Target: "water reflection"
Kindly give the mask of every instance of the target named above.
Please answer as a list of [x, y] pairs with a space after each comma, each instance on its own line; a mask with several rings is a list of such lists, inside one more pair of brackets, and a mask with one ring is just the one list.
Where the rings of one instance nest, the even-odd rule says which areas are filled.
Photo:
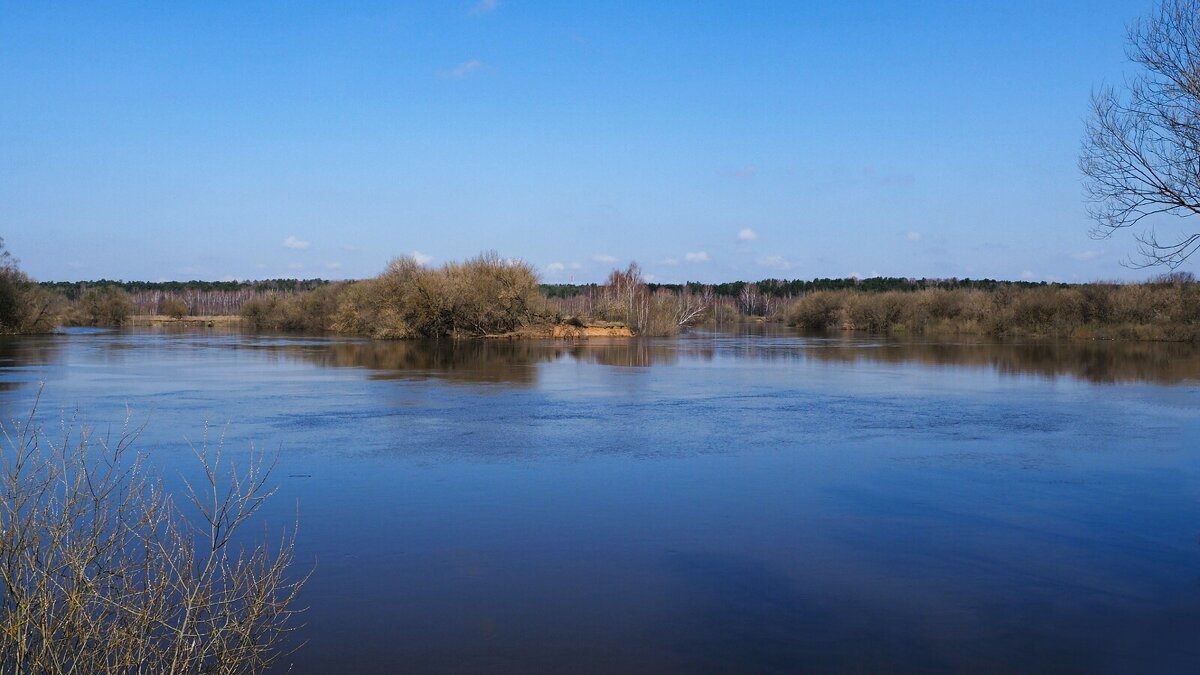
[[290, 358], [294, 358], [324, 367], [341, 368], [362, 368], [370, 371], [369, 378], [383, 380], [421, 378], [429, 377], [459, 382], [527, 385], [537, 382], [536, 364], [561, 358], [567, 349], [566, 344], [519, 341], [331, 341], [318, 344], [271, 344], [268, 349]]
[[865, 362], [938, 366], [989, 368], [1006, 375], [1031, 375], [1049, 378], [1068, 376], [1095, 383], [1140, 382], [1175, 384], [1200, 379], [1200, 348], [1193, 344], [1175, 343], [1064, 342], [1019, 344], [938, 343], [918, 342], [852, 343], [830, 342], [806, 349], [805, 356], [821, 361], [850, 364]]
[[676, 364], [682, 356], [711, 359], [714, 351], [711, 345], [701, 346], [639, 340], [615, 339], [575, 342], [558, 340], [386, 341], [352, 341], [306, 342], [287, 341], [258, 344], [252, 347], [325, 367], [368, 369], [372, 380], [431, 378], [472, 383], [534, 384], [537, 380], [537, 365], [569, 358], [577, 362], [619, 367], [644, 367]]
[[364, 368], [372, 380], [435, 379], [466, 383], [536, 385], [541, 364], [564, 361], [623, 368], [674, 366], [686, 361], [710, 361], [716, 358], [744, 360], [981, 368], [1010, 376], [1071, 377], [1094, 383], [1134, 382], [1172, 384], [1200, 381], [1200, 345], [1182, 343], [1068, 342], [1002, 343], [815, 337], [778, 332], [738, 335], [713, 333], [672, 340], [620, 339], [509, 341], [380, 341], [314, 336], [246, 334], [235, 330], [210, 329], [206, 331], [141, 330], [31, 337], [0, 336], [0, 391], [39, 381], [45, 368], [58, 365], [65, 344], [84, 362], [114, 366], [154, 353], [182, 360], [193, 359], [199, 350], [252, 350], [267, 360], [280, 359], [331, 368]]
[[369, 369], [373, 379], [433, 378], [470, 383], [496, 383], [533, 385], [538, 379], [537, 365], [567, 359], [580, 363], [633, 368], [676, 365], [685, 360], [710, 361], [718, 356], [738, 359], [810, 361], [847, 364], [868, 363], [990, 369], [1008, 376], [1071, 377], [1094, 383], [1139, 382], [1173, 384], [1200, 380], [1200, 346], [1186, 343], [1062, 342], [1025, 343], [932, 342], [913, 340], [867, 340], [859, 338], [821, 338], [791, 335], [731, 335], [711, 334], [676, 340], [622, 339], [577, 341], [452, 341], [282, 340], [252, 342], [251, 347], [325, 367]]
[[36, 384], [41, 378], [39, 373], [43, 368], [59, 360], [60, 340], [52, 336], [43, 336], [36, 338], [0, 335], [0, 391], [12, 390], [28, 384]]

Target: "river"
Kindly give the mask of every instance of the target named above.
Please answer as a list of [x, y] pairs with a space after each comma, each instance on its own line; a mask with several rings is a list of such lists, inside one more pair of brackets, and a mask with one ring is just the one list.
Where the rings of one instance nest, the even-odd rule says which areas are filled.
[[986, 671], [1198, 672], [1200, 660], [1200, 349], [1187, 345], [1091, 343], [1007, 344], [805, 336], [778, 329], [693, 333], [677, 339], [568, 342], [376, 342], [335, 337], [243, 334], [233, 330], [72, 331], [46, 337], [0, 337], [0, 416], [25, 417], [41, 391], [37, 416], [49, 429], [74, 415], [97, 430], [117, 429], [127, 414], [145, 427], [137, 443], [168, 476], [186, 470], [206, 420], [216, 426], [233, 458], [255, 446], [279, 453], [272, 480], [280, 488], [261, 515], [270, 532], [299, 520], [297, 559], [316, 570], [302, 595], [304, 644], [279, 672], [611, 672]]

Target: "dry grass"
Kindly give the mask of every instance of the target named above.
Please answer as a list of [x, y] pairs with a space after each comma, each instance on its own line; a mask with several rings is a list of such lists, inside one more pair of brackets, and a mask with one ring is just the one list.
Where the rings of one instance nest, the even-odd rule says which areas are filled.
[[1150, 283], [1146, 284], [1097, 284], [1029, 287], [1001, 286], [996, 291], [927, 289], [919, 291], [870, 293], [846, 290], [813, 292], [795, 299], [781, 311], [786, 323], [808, 330], [857, 330], [875, 333], [903, 332], [919, 334], [974, 334], [1004, 336], [1069, 337], [1122, 339], [1193, 340], [1200, 338], [1200, 283]]

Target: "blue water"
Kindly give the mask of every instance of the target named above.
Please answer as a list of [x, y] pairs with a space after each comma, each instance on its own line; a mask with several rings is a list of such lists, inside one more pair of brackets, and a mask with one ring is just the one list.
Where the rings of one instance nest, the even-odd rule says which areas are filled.
[[678, 340], [568, 343], [376, 343], [350, 339], [145, 330], [77, 333], [41, 338], [0, 338], [0, 415], [25, 416], [44, 381], [37, 415], [50, 427], [76, 412], [97, 430], [116, 429], [127, 414], [146, 426], [138, 442], [169, 477], [191, 469], [189, 442], [199, 442], [205, 421], [213, 422], [234, 459], [253, 445], [280, 453], [273, 479], [280, 488], [261, 518], [271, 532], [299, 520], [298, 559], [317, 570], [305, 590], [304, 646], [285, 662], [296, 672], [785, 672], [810, 671], [1199, 672], [1200, 654], [1200, 351], [1187, 346], [1074, 344], [1004, 345], [804, 337], [783, 332], [691, 335]]

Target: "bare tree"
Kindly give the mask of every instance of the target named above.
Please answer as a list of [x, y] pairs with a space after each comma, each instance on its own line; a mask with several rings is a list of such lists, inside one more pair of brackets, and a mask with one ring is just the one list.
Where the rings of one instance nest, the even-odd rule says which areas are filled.
[[35, 424], [33, 414], [23, 422], [3, 426], [0, 450], [0, 673], [226, 674], [263, 672], [282, 655], [283, 639], [292, 628], [295, 596], [307, 578], [291, 576], [294, 536], [284, 536], [276, 545], [248, 543], [238, 532], [271, 494], [267, 481], [271, 466], [256, 454], [240, 472], [230, 467], [220, 448], [203, 443], [195, 450], [202, 469], [202, 480], [188, 485], [187, 496], [199, 518], [189, 518], [146, 468], [145, 459], [129, 450], [137, 431], [127, 424], [117, 439], [96, 438], [86, 428], [73, 437], [73, 424], [64, 424], [61, 439], [53, 440]]
[[[1128, 57], [1144, 70], [1120, 91], [1108, 86], [1095, 94], [1079, 164], [1086, 177], [1086, 189], [1091, 202], [1089, 212], [1096, 222], [1091, 235], [1107, 239], [1118, 230], [1138, 226], [1144, 220], [1161, 215], [1185, 217], [1200, 213], [1200, 0], [1164, 0], [1155, 13], [1134, 23], [1129, 29]], [[1184, 233], [1160, 239], [1151, 220], [1135, 235], [1141, 260], [1132, 262], [1136, 266], [1165, 265], [1174, 269], [1200, 248], [1200, 232]]]
[[637, 262], [631, 262], [626, 270], [612, 270], [602, 290], [605, 304], [609, 306], [611, 311], [615, 311], [630, 328], [636, 332], [641, 332], [648, 322], [650, 311], [650, 293]]

